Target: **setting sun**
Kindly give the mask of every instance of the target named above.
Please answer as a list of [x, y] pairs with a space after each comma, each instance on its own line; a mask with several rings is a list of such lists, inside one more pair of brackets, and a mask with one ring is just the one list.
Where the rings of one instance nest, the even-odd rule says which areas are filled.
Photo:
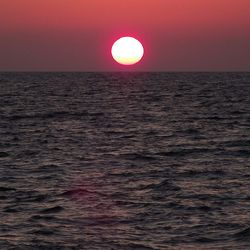
[[144, 52], [143, 46], [142, 45], [139, 41], [132, 37], [123, 37], [119, 39], [113, 44], [111, 52], [114, 59], [114, 60], [120, 64], [125, 65], [132, 65], [137, 63], [142, 59]]

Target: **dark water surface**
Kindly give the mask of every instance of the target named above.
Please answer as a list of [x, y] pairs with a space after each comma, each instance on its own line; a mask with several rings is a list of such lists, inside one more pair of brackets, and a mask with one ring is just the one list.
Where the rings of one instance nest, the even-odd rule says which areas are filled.
[[0, 73], [0, 249], [40, 249], [139, 250], [192, 249], [250, 249], [250, 73], [66, 73]]

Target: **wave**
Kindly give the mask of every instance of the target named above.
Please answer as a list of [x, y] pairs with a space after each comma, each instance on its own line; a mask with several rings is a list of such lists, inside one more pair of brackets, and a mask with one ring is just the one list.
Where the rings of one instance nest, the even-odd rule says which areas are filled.
[[250, 241], [250, 228], [246, 228], [248, 229], [245, 229], [241, 231], [234, 234], [234, 236], [235, 236], [237, 240], [244, 241]]
[[40, 211], [41, 213], [46, 214], [54, 213], [58, 213], [64, 210], [64, 208], [60, 206], [55, 206], [53, 207], [44, 209]]
[[95, 117], [102, 116], [105, 114], [102, 112], [91, 112], [87, 111], [77, 112], [57, 111], [54, 111], [50, 112], [41, 113], [29, 114], [11, 115], [0, 115], [0, 118], [3, 119], [11, 120], [13, 121], [27, 119], [51, 119], [58, 118], [77, 117], [87, 117], [85, 116], [91, 117]]
[[129, 160], [133, 160], [138, 161], [142, 160], [142, 161], [146, 160], [147, 161], [151, 161], [156, 160], [156, 158], [152, 156], [147, 155], [143, 153], [128, 153], [126, 154], [121, 154], [121, 157], [123, 157]]

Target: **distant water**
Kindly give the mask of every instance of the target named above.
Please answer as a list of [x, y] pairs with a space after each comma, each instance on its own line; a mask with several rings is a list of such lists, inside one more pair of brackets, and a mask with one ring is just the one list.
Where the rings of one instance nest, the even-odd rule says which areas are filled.
[[205, 249], [250, 249], [250, 73], [0, 73], [0, 249], [53, 249], [128, 250]]

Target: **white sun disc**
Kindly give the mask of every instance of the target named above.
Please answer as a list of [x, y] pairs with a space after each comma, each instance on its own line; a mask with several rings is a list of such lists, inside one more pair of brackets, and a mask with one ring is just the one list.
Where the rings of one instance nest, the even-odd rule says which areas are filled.
[[132, 37], [122, 37], [115, 42], [112, 47], [111, 52], [114, 59], [114, 60], [120, 64], [125, 65], [132, 65], [138, 63], [142, 58], [144, 54], [144, 49], [141, 43], [136, 39]]

